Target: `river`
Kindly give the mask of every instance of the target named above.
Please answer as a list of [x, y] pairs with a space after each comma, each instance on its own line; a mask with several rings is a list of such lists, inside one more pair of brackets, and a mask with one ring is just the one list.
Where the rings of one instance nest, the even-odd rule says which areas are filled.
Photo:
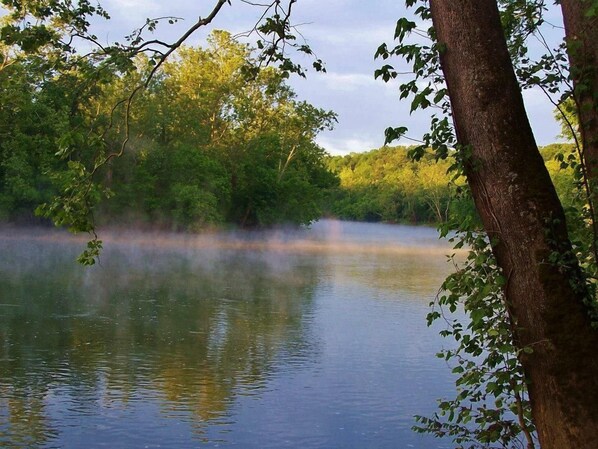
[[3, 229], [0, 234], [0, 447], [15, 448], [285, 448], [446, 448], [449, 443], [412, 433], [413, 415], [433, 413], [437, 398], [453, 395], [454, 381], [448, 366], [434, 355], [447, 343], [425, 324], [428, 306], [450, 268], [444, 255], [450, 253], [450, 244], [439, 240], [434, 228], [322, 221], [305, 230], [245, 233], [214, 233], [198, 236], [119, 232], [101, 233], [106, 245], [99, 265], [84, 269], [73, 261], [83, 245], [81, 240], [58, 231]]

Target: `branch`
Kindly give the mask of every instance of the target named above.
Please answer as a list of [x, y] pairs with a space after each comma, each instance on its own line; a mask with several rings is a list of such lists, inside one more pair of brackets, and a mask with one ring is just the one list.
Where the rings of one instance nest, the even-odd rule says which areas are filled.
[[177, 49], [198, 29], [211, 23], [226, 3], [228, 3], [228, 0], [218, 0], [211, 13], [205, 18], [200, 17], [196, 23], [192, 26], [174, 43], [166, 46], [169, 48], [160, 58], [148, 76], [143, 86], [147, 87], [151, 80], [157, 71], [171, 54]]

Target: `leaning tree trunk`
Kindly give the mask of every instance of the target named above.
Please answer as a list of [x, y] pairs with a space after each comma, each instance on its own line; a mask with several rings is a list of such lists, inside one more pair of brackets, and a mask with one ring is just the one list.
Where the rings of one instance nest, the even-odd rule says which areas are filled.
[[597, 7], [596, 0], [562, 0], [561, 4], [565, 26], [567, 47], [574, 87], [574, 96], [579, 114], [579, 129], [582, 141], [584, 160], [593, 189], [593, 198], [598, 195], [596, 183], [598, 179], [598, 26], [598, 11], [590, 14], [591, 6]]
[[513, 319], [514, 338], [519, 348], [532, 347], [532, 354], [521, 353], [521, 360], [528, 382], [533, 417], [543, 449], [596, 449], [598, 441], [598, 332], [593, 329], [584, 302], [586, 293], [577, 262], [572, 255], [563, 210], [534, 139], [508, 52], [495, 0], [430, 0], [431, 13], [438, 40], [446, 50], [441, 53], [441, 63], [449, 91], [457, 139], [464, 151], [471, 151], [466, 168], [468, 181], [485, 228], [491, 239], [494, 253], [506, 277], [505, 297]]

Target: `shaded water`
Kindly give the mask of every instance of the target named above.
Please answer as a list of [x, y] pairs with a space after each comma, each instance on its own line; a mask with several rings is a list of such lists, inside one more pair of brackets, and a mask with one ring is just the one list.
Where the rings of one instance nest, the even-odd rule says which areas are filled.
[[448, 444], [412, 433], [413, 415], [432, 412], [437, 398], [451, 393], [453, 380], [447, 366], [433, 356], [445, 342], [424, 324], [428, 305], [449, 268], [444, 259], [449, 247], [438, 240], [434, 229], [412, 227], [323, 221], [304, 231], [200, 236], [103, 234], [106, 243], [101, 264], [88, 270], [72, 262], [82, 244], [63, 234], [44, 231], [33, 234], [10, 230], [0, 231], [0, 447], [95, 448], [158, 448], [230, 447], [251, 448], [445, 448]]

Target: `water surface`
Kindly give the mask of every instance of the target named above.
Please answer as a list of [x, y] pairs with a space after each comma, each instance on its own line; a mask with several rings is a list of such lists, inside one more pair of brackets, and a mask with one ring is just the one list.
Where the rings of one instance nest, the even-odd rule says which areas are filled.
[[82, 247], [81, 241], [58, 232], [4, 229], [0, 236], [0, 446], [20, 448], [185, 448], [208, 447], [271, 448], [448, 448], [447, 443], [412, 433], [413, 415], [433, 412], [436, 398], [451, 394], [453, 380], [446, 365], [433, 355], [446, 343], [424, 324], [428, 305], [450, 268], [443, 254], [450, 252], [448, 244], [438, 241], [436, 231], [430, 228], [322, 221], [308, 230], [265, 233], [190, 236], [157, 234], [104, 233], [105, 248], [100, 265], [87, 269], [72, 262]]

